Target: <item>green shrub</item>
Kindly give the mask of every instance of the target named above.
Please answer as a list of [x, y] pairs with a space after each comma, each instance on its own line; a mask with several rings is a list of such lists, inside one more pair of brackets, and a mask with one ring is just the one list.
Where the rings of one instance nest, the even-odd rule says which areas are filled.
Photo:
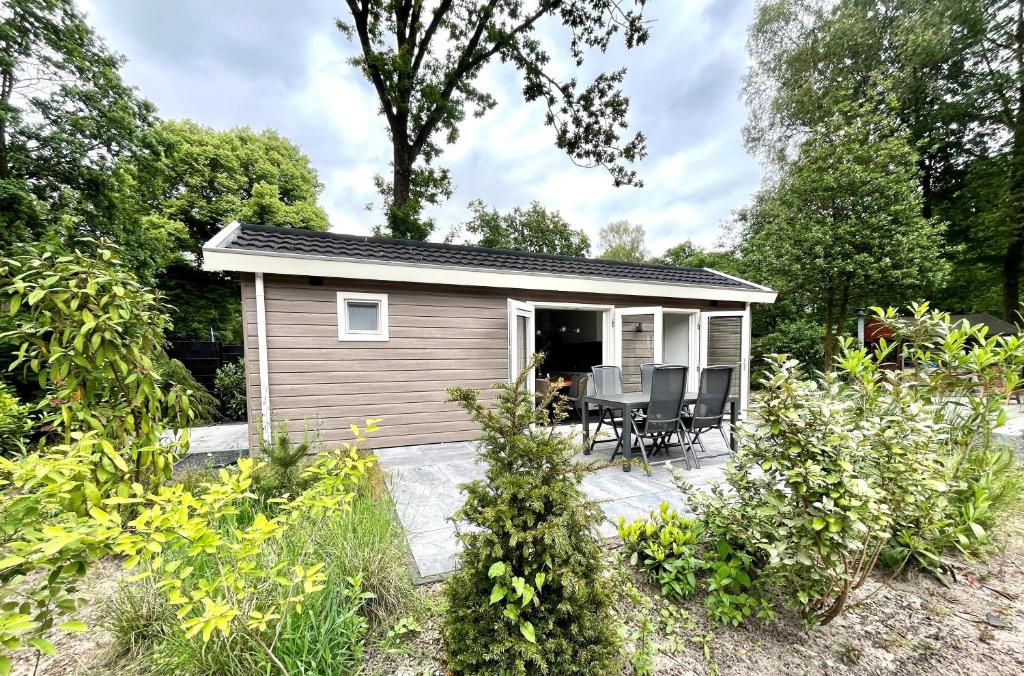
[[20, 403], [11, 388], [5, 383], [0, 380], [0, 456], [12, 456], [25, 450], [25, 440], [31, 428], [28, 414], [29, 406]]
[[243, 359], [222, 365], [215, 374], [215, 391], [220, 400], [224, 416], [230, 420], [243, 421], [247, 419], [246, 379]]
[[468, 499], [454, 517], [462, 525], [457, 532], [463, 547], [458, 569], [444, 585], [446, 603], [444, 633], [449, 669], [458, 674], [594, 674], [609, 671], [618, 649], [610, 586], [602, 561], [602, 550], [597, 531], [603, 515], [579, 487], [587, 468], [574, 464], [575, 442], [555, 432], [551, 421], [559, 416], [545, 410], [553, 395], [537, 404], [526, 387], [527, 369], [512, 383], [495, 384], [496, 398], [483, 403], [477, 391], [455, 388], [449, 390], [449, 398], [461, 405], [482, 428], [481, 456], [487, 463], [486, 478], [464, 484]]
[[680, 482], [719, 556], [711, 564], [709, 610], [721, 621], [737, 624], [755, 612], [759, 596], [762, 604], [776, 596], [801, 613], [806, 624], [827, 623], [841, 613], [852, 593], [865, 582], [880, 558], [898, 567], [911, 560], [939, 574], [943, 551], [954, 546], [967, 554], [988, 546], [988, 528], [1022, 491], [1015, 457], [990, 452], [991, 431], [1004, 417], [1002, 406], [1009, 391], [1018, 384], [1024, 344], [1018, 337], [988, 337], [985, 328], [950, 323], [948, 316], [918, 304], [909, 319], [898, 319], [892, 310], [877, 313], [897, 331], [906, 331], [912, 370], [892, 371], [881, 368], [895, 346], [883, 343], [876, 353], [843, 340], [835, 372], [806, 377], [797, 361], [774, 355], [764, 373], [758, 424], [739, 428], [740, 448], [726, 468], [727, 491], [720, 487], [705, 495]]
[[168, 358], [161, 366], [161, 376], [169, 386], [177, 386], [188, 396], [193, 417], [190, 424], [199, 426], [213, 424], [219, 420], [219, 402], [202, 384], [198, 382], [184, 364], [178, 359]]
[[302, 475], [302, 465], [309, 455], [323, 449], [323, 445], [318, 432], [307, 424], [304, 428], [303, 441], [296, 443], [292, 441], [287, 422], [282, 421], [275, 425], [269, 441], [264, 438], [261, 426], [257, 436], [259, 440], [258, 457], [265, 461], [253, 475], [253, 491], [264, 500], [299, 494], [305, 487]]
[[714, 554], [708, 557], [707, 568], [712, 572], [706, 581], [708, 591], [704, 604], [709, 616], [720, 624], [738, 626], [754, 614], [765, 623], [775, 619], [776, 613], [770, 600], [762, 595], [765, 591], [758, 580], [759, 572], [756, 557], [741, 549], [735, 549], [726, 539], [719, 539], [714, 548]]
[[623, 517], [619, 517], [618, 532], [632, 565], [641, 565], [654, 583], [658, 584], [663, 595], [680, 599], [690, 598], [697, 586], [697, 575], [704, 566], [697, 553], [697, 542], [700, 525], [697, 521], [682, 516], [666, 502], [662, 502], [657, 510], [650, 513], [649, 517], [638, 519], [628, 524]]

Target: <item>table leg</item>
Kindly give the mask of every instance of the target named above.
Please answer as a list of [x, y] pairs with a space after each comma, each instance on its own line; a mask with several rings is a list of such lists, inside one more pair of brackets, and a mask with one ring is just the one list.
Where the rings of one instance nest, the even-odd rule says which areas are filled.
[[731, 451], [735, 453], [738, 451], [738, 441], [735, 430], [738, 420], [738, 410], [737, 403], [734, 401], [730, 403], [730, 441]]
[[620, 442], [622, 445], [622, 454], [626, 462], [622, 471], [627, 472], [631, 471], [632, 449], [632, 433], [631, 416], [632, 410], [628, 408], [622, 408], [623, 417], [622, 432]]
[[581, 417], [581, 421], [583, 432], [583, 449], [584, 455], [590, 455], [591, 451], [589, 441], [589, 404], [586, 400], [582, 402]]

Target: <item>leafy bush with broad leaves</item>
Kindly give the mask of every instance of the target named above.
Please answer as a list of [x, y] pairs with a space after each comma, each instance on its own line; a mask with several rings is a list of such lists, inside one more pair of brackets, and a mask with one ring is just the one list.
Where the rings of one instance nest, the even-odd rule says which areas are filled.
[[[728, 489], [718, 486], [708, 494], [695, 491], [680, 478], [679, 483], [705, 527], [707, 546], [719, 548], [723, 539], [734, 554], [743, 552], [745, 575], [761, 599], [779, 598], [801, 613], [805, 624], [827, 623], [836, 617], [882, 556], [903, 566], [910, 558], [939, 574], [942, 552], [954, 545], [969, 553], [984, 540], [984, 520], [991, 524], [992, 456], [988, 456], [992, 430], [1003, 418], [1002, 404], [1016, 385], [1024, 346], [1017, 337], [988, 337], [985, 328], [950, 322], [948, 316], [918, 305], [909, 319], [899, 319], [893, 310], [876, 312], [900, 332], [913, 331], [907, 354], [915, 368], [899, 371], [882, 368], [896, 345], [883, 343], [874, 354], [846, 339], [834, 372], [808, 377], [798, 362], [779, 355], [771, 358], [763, 380], [758, 422], [738, 429], [741, 447], [725, 470]], [[1002, 481], [1000, 489], [1006, 496], [1019, 495], [1020, 489]], [[723, 575], [733, 581], [740, 578], [727, 569]], [[745, 617], [744, 611], [720, 619]]]
[[10, 456], [24, 451], [26, 438], [30, 430], [29, 406], [20, 402], [10, 387], [0, 380], [0, 456]]
[[[325, 562], [317, 559], [313, 547], [300, 547], [298, 557], [279, 555], [290, 530], [302, 530], [307, 541], [319, 537], [318, 529], [326, 529], [333, 514], [349, 509], [359, 484], [374, 459], [360, 454], [355, 444], [346, 443], [343, 449], [323, 453], [301, 472], [308, 488], [292, 498], [272, 498], [276, 513], [269, 515], [252, 507], [257, 497], [250, 489], [258, 464], [251, 459], [241, 459], [236, 475], [221, 469], [218, 482], [205, 485], [194, 496], [177, 483], [145, 494], [138, 485], [131, 497], [109, 497], [103, 505], [114, 509], [90, 508], [90, 514], [96, 521], [119, 531], [112, 546], [114, 552], [126, 557], [125, 568], [142, 570], [128, 580], [151, 579], [173, 607], [185, 637], [209, 641], [215, 633], [225, 637], [238, 633], [263, 650], [266, 660], [284, 673], [292, 673], [275, 648], [286, 625], [305, 612], [314, 595], [325, 590]], [[136, 506], [139, 514], [129, 521], [122, 520], [115, 508], [125, 504]], [[355, 577], [347, 582], [357, 595], [361, 581]], [[227, 517], [234, 522], [226, 532], [217, 525]], [[375, 422], [370, 420], [365, 431], [376, 431]], [[356, 443], [363, 441], [362, 431], [357, 428]]]
[[[144, 288], [117, 260], [113, 250], [99, 243], [93, 253], [64, 253], [40, 247], [16, 258], [0, 259], [0, 305], [7, 307], [11, 320], [0, 342], [17, 345], [14, 365], [35, 376], [45, 395], [38, 405], [41, 440], [35, 451], [20, 459], [0, 458], [0, 644], [8, 651], [27, 644], [49, 654], [55, 649], [42, 635], [56, 625], [79, 631], [81, 623], [61, 621], [81, 604], [76, 585], [94, 560], [107, 553], [118, 529], [99, 522], [89, 514], [110, 499], [123, 498], [158, 485], [171, 474], [172, 463], [188, 440], [187, 429], [172, 443], [162, 437], [165, 425], [186, 428], [192, 415], [187, 391], [163, 381], [158, 364], [165, 360], [163, 332], [168, 323], [156, 295]], [[10, 668], [9, 656], [0, 655], [0, 675]]]
[[577, 443], [555, 432], [553, 422], [559, 418], [563, 407], [556, 400], [553, 415], [546, 411], [554, 393], [537, 404], [526, 386], [530, 371], [526, 370], [512, 383], [495, 384], [496, 397], [483, 399], [478, 391], [457, 388], [449, 390], [449, 398], [461, 405], [482, 428], [480, 455], [487, 462], [486, 479], [466, 483], [467, 500], [454, 519], [469, 526], [457, 532], [463, 547], [458, 569], [445, 584], [446, 605], [444, 631], [449, 668], [459, 674], [504, 673], [594, 674], [608, 672], [618, 652], [610, 586], [603, 565], [602, 549], [597, 532], [603, 513], [582, 491], [579, 484], [588, 469], [572, 462]]
[[627, 524], [624, 517], [619, 517], [618, 532], [632, 565], [642, 566], [652, 581], [658, 585], [663, 595], [679, 599], [690, 598], [697, 586], [697, 576], [704, 566], [698, 552], [698, 539], [700, 524], [695, 520], [682, 516], [666, 502], [662, 502], [658, 510], [652, 511], [648, 518], [641, 518]]
[[[0, 303], [6, 303], [16, 326], [0, 338], [19, 344], [12, 368], [20, 367], [35, 376], [46, 394], [41, 406], [41, 428], [66, 445], [85, 432], [95, 432], [99, 440], [90, 490], [95, 496], [111, 490], [125, 495], [133, 482], [154, 485], [170, 477], [174, 460], [188, 442], [187, 428], [193, 418], [186, 389], [166, 385], [159, 368], [165, 358], [163, 331], [170, 326], [157, 295], [141, 285], [117, 259], [113, 249], [100, 246], [95, 253], [65, 253], [44, 249], [0, 261]], [[167, 443], [161, 437], [165, 426], [185, 430], [175, 443]], [[85, 504], [80, 502], [73, 507], [80, 511]]]
[[243, 421], [247, 419], [247, 406], [245, 373], [243, 359], [222, 365], [215, 374], [215, 391], [220, 400], [224, 415], [230, 420]]

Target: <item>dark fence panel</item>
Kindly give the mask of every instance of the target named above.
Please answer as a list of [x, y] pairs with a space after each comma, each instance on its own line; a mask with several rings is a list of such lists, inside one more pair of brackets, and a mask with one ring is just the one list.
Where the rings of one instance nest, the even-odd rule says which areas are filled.
[[224, 364], [236, 361], [243, 356], [243, 347], [239, 345], [228, 345], [217, 342], [203, 341], [177, 341], [172, 343], [168, 352], [169, 356], [180, 360], [192, 374], [195, 379], [209, 390], [213, 391], [216, 371]]

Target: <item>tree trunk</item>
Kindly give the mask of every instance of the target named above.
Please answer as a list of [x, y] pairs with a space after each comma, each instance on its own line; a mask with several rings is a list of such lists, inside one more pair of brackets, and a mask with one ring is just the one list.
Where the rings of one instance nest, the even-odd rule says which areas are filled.
[[833, 293], [830, 287], [827, 297], [826, 302], [825, 334], [824, 339], [824, 368], [827, 372], [833, 370], [833, 366], [835, 347], [834, 320], [834, 314]]
[[[411, 197], [411, 182], [413, 158], [411, 152], [405, 143], [396, 140], [393, 149], [392, 209], [401, 212]], [[399, 236], [396, 232], [395, 236]]]
[[1005, 320], [1015, 322], [1020, 304], [1020, 280], [1022, 264], [1024, 260], [1024, 206], [1024, 0], [1018, 0], [1014, 45], [1016, 72], [1016, 109], [1013, 113], [1011, 168], [1010, 166], [1010, 201], [1008, 219], [1011, 230], [1010, 241], [1004, 254], [1003, 263], [1003, 302], [1002, 313]]
[[[836, 319], [836, 328], [833, 336], [840, 337], [845, 335], [845, 329], [849, 307], [850, 283], [848, 279], [844, 281], [838, 315]], [[834, 369], [835, 344], [835, 339], [833, 342], [833, 358], [829, 365], [828, 370], [830, 371]]]
[[0, 108], [3, 112], [0, 116], [0, 180], [6, 180], [10, 178], [10, 166], [7, 139], [8, 134], [7, 121], [10, 109], [10, 98], [13, 90], [14, 80], [14, 73], [10, 70], [5, 70], [0, 79]]
[[[1024, 255], [1024, 236], [1019, 223], [1013, 223], [1014, 235], [1004, 254], [1003, 265], [1003, 299], [1002, 316], [1006, 321], [1013, 322], [1017, 321], [1017, 314], [1019, 307], [1021, 266]], [[1019, 212], [1015, 208], [1013, 212]]]

